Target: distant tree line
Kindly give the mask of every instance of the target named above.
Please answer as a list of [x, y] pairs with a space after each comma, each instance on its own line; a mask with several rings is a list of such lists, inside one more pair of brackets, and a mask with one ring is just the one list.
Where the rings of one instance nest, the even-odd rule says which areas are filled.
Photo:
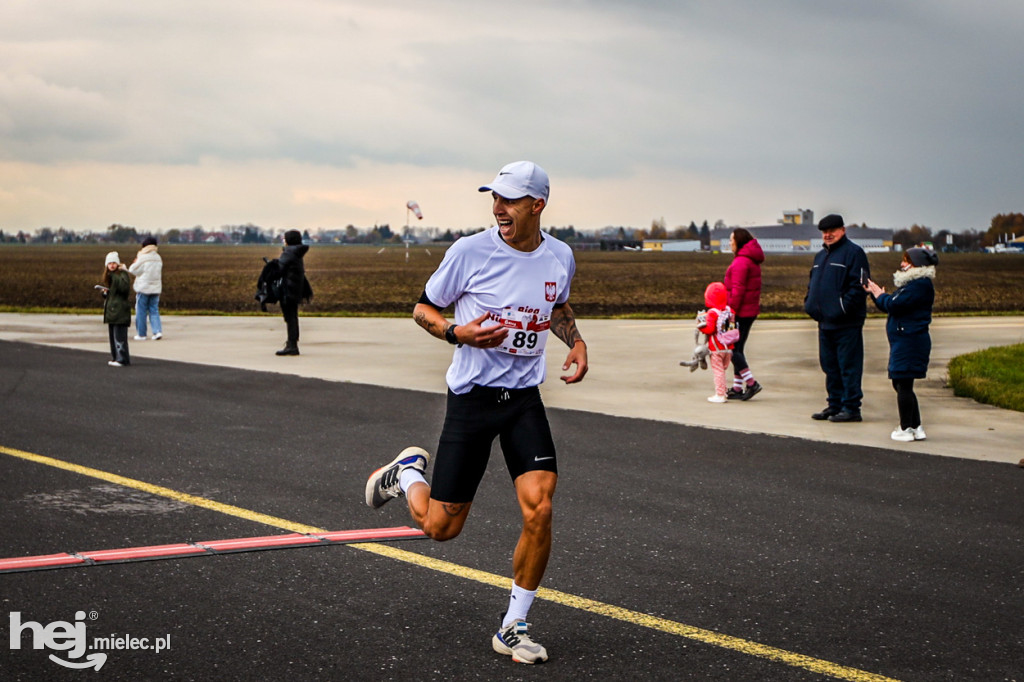
[[[225, 226], [218, 230], [207, 230], [200, 226], [184, 229], [174, 228], [161, 232], [144, 231], [132, 226], [114, 224], [102, 231], [78, 232], [64, 228], [42, 228], [33, 233], [21, 231], [11, 233], [0, 230], [0, 243], [43, 244], [110, 243], [137, 243], [150, 236], [156, 237], [160, 243], [177, 244], [263, 244], [279, 242], [282, 234], [289, 228], [263, 228], [252, 224]], [[361, 228], [351, 225], [338, 229], [320, 229], [311, 234], [309, 230], [303, 231], [303, 240], [312, 243], [360, 244], [380, 245], [385, 244], [400, 244], [405, 241], [420, 242], [452, 242], [459, 238], [482, 231], [484, 227], [460, 230], [442, 229], [436, 227], [416, 228], [407, 227], [400, 233], [393, 230], [387, 223], [366, 228]], [[600, 242], [598, 234], [578, 231], [571, 225], [566, 227], [550, 227], [545, 230], [550, 234], [566, 242]], [[604, 229], [633, 238], [636, 231], [632, 228], [612, 227]]]
[[985, 246], [992, 246], [1024, 236], [1024, 214], [1020, 213], [1012, 213], [1008, 214], [998, 214], [992, 218], [989, 230], [985, 234]]
[[901, 245], [904, 249], [912, 247], [924, 242], [932, 243], [935, 249], [946, 251], [976, 251], [1018, 238], [1024, 237], [1024, 213], [1010, 213], [995, 215], [991, 220], [989, 229], [985, 231], [969, 230], [958, 232], [943, 230], [933, 233], [931, 229], [925, 226], [916, 224], [894, 232], [893, 243]]
[[[104, 230], [79, 232], [63, 228], [42, 227], [33, 233], [0, 231], [0, 243], [43, 244], [114, 243], [137, 243], [149, 236], [156, 237], [161, 243], [182, 244], [261, 244], [276, 243], [287, 228], [265, 228], [252, 224], [222, 226], [219, 230], [207, 230], [198, 225], [191, 228], [173, 228], [159, 233], [114, 223]], [[932, 243], [936, 249], [951, 251], [975, 251], [1024, 236], [1024, 213], [1011, 213], [994, 215], [987, 231], [970, 229], [960, 232], [945, 230], [934, 232], [927, 226], [915, 224], [894, 231], [893, 242], [905, 249], [926, 242]], [[610, 226], [590, 232], [577, 230], [572, 226], [546, 228], [549, 234], [569, 243], [604, 249], [634, 248], [647, 239], [688, 239], [700, 241], [704, 249], [710, 248], [710, 228], [706, 219], [699, 227], [692, 220], [688, 226], [667, 227], [664, 218], [654, 219], [648, 229], [620, 226]], [[350, 224], [343, 228], [321, 228], [312, 233], [303, 231], [304, 240], [313, 243], [358, 244], [400, 244], [406, 241], [445, 243], [481, 231], [484, 227], [460, 230], [406, 226], [399, 234], [387, 224], [361, 228]], [[715, 229], [728, 227], [724, 221], [717, 220]]]

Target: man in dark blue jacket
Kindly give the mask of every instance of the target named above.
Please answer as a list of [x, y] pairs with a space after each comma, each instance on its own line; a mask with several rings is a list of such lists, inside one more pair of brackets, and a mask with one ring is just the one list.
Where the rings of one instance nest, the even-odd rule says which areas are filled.
[[818, 226], [822, 233], [824, 247], [816, 256], [810, 273], [808, 289], [804, 304], [806, 313], [819, 323], [819, 362], [826, 375], [828, 403], [825, 409], [812, 415], [812, 419], [836, 422], [860, 422], [863, 393], [861, 386], [864, 352], [862, 331], [866, 315], [866, 293], [863, 286], [870, 274], [867, 258], [862, 248], [850, 241], [846, 235], [843, 217], [832, 214], [823, 218]]

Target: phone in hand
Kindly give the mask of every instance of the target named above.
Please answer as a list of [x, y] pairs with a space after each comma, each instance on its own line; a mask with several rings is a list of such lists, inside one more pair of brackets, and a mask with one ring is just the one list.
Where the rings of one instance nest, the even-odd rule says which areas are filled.
[[864, 268], [860, 268], [860, 283], [862, 287], [866, 287], [870, 280], [868, 272]]

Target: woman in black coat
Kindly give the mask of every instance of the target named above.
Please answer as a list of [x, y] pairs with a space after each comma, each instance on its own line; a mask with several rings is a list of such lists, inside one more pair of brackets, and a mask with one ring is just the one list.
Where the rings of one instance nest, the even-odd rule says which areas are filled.
[[906, 442], [925, 439], [917, 398], [913, 389], [914, 380], [925, 378], [930, 358], [931, 343], [929, 327], [934, 299], [933, 281], [938, 257], [933, 250], [922, 248], [911, 248], [906, 251], [899, 269], [894, 275], [895, 291], [891, 294], [869, 279], [865, 286], [878, 309], [888, 314], [886, 329], [890, 350], [888, 373], [896, 392], [900, 423], [891, 435], [893, 440]]

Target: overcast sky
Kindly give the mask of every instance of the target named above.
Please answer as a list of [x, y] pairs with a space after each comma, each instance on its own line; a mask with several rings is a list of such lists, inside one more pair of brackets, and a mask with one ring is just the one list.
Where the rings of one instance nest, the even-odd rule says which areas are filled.
[[1024, 3], [1019, 0], [749, 0], [569, 0], [502, 3], [473, 0], [75, 0], [5, 0], [0, 5], [0, 230], [35, 230], [43, 226], [100, 231], [114, 222], [151, 231], [252, 222], [268, 228], [404, 225], [406, 200], [419, 200], [426, 225], [457, 228], [491, 225], [490, 198], [475, 191], [509, 161], [529, 158], [547, 169], [553, 186], [543, 223], [589, 230], [611, 225], [646, 227], [662, 217], [669, 227], [722, 219], [729, 225], [772, 224], [789, 208], [841, 213], [851, 222], [898, 229], [918, 222], [937, 230], [987, 229], [992, 215], [1024, 210]]

